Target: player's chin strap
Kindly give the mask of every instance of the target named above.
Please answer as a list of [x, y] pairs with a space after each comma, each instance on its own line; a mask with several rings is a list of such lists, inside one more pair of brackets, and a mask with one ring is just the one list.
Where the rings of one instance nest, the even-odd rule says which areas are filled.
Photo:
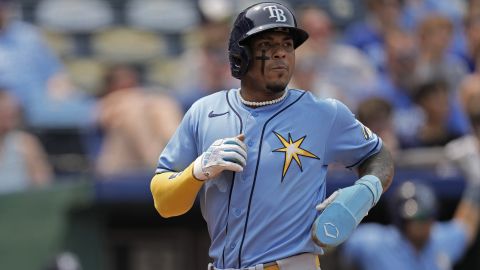
[[367, 215], [369, 210], [378, 202], [383, 191], [380, 179], [373, 175], [366, 175], [356, 181], [354, 185], [336, 191], [326, 200], [317, 206], [317, 210], [323, 211], [317, 218], [314, 223], [312, 229], [312, 237], [316, 244], [322, 247], [333, 247], [338, 245], [345, 241], [353, 232], [362, 219]]

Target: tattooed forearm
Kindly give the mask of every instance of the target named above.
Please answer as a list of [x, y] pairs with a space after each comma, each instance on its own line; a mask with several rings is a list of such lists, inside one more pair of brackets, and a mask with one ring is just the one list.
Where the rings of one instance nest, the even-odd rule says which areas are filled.
[[360, 177], [369, 174], [377, 176], [381, 180], [382, 184], [383, 190], [386, 191], [390, 185], [393, 179], [394, 171], [394, 163], [391, 155], [389, 151], [383, 146], [379, 153], [372, 156], [366, 160], [359, 166], [358, 171]]

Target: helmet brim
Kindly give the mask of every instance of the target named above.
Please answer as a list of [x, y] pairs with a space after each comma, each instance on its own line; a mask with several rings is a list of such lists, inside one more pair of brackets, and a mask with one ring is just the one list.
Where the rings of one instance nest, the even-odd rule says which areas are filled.
[[265, 32], [272, 30], [276, 28], [280, 28], [289, 29], [291, 35], [294, 43], [294, 48], [296, 48], [303, 44], [308, 38], [309, 36], [307, 32], [302, 29], [296, 27], [286, 26], [284, 25], [286, 24], [270, 24], [266, 25], [262, 25], [254, 28], [247, 32], [239, 41], [239, 45], [243, 46], [246, 45], [247, 41], [252, 38], [256, 35], [260, 33]]

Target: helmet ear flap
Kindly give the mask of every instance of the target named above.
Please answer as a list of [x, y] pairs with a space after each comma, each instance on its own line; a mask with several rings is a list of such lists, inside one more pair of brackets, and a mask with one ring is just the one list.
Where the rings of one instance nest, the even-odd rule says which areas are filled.
[[232, 76], [238, 79], [241, 79], [248, 69], [250, 61], [250, 52], [245, 48], [241, 46], [239, 52], [238, 50], [235, 54], [234, 52], [230, 52], [229, 56], [230, 60], [230, 64]]
[[241, 77], [240, 70], [241, 72], [242, 65], [242, 61], [241, 57], [237, 54], [230, 53], [229, 57], [232, 76], [238, 79]]

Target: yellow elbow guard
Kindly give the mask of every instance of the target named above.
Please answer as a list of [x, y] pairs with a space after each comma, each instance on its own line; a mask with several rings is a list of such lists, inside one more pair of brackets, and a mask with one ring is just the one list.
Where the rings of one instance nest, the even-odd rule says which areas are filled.
[[154, 176], [151, 182], [151, 190], [154, 201], [155, 207], [162, 217], [166, 217], [177, 216], [186, 213], [193, 205], [197, 194], [204, 182], [195, 178], [193, 174], [193, 163], [183, 171], [178, 173], [174, 172], [167, 172], [158, 174]]

